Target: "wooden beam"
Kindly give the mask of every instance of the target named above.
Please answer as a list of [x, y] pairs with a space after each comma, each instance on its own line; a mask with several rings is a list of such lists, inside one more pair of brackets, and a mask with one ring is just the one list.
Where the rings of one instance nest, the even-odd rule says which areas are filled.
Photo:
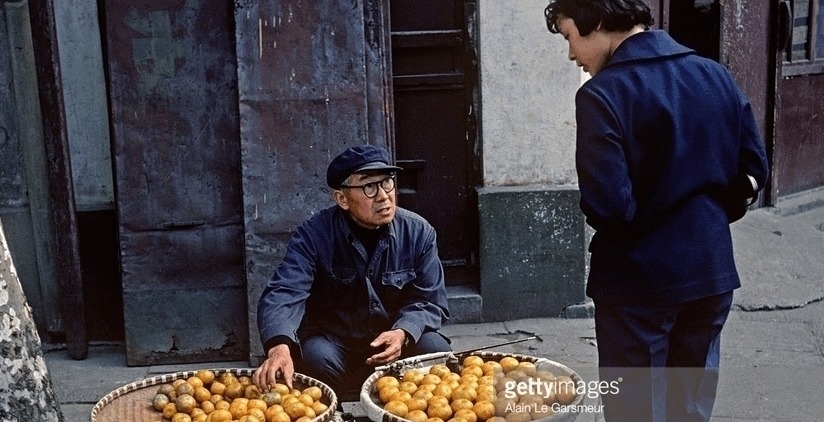
[[61, 76], [53, 0], [30, 0], [29, 5], [33, 43], [43, 127], [43, 135], [48, 161], [49, 188], [53, 222], [56, 233], [56, 274], [58, 279], [68, 354], [73, 359], [86, 359], [88, 352], [88, 341], [86, 329], [82, 279], [79, 252], [78, 226], [75, 208], [65, 112], [62, 91]]

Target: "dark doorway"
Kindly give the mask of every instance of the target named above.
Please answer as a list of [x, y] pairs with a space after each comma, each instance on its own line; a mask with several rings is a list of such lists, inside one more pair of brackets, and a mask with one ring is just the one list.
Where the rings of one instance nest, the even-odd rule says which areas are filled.
[[477, 73], [474, 52], [475, 3], [450, 0], [391, 0], [392, 59], [395, 121], [396, 159], [405, 170], [400, 176], [399, 204], [424, 216], [437, 229], [439, 252], [446, 271], [447, 285], [478, 284], [478, 224], [476, 187], [479, 183], [480, 172], [475, 100]]
[[695, 50], [700, 55], [719, 62], [720, 56], [720, 5], [718, 0], [670, 0], [670, 10], [669, 33], [680, 43]]

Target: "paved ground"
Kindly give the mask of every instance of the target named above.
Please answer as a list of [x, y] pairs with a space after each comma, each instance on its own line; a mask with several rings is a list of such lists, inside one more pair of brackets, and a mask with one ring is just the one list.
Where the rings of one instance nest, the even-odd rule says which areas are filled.
[[[773, 208], [764, 208], [751, 212], [733, 226], [737, 260], [744, 286], [736, 292], [735, 306], [722, 337], [722, 369], [713, 421], [746, 421], [811, 422], [824, 420], [824, 252], [824, 192], [819, 191], [786, 201]], [[75, 361], [68, 358], [65, 350], [47, 345], [46, 359], [65, 420], [69, 422], [88, 421], [91, 409], [100, 398], [122, 385], [159, 374], [203, 367], [246, 367], [247, 362], [231, 362], [170, 366], [127, 367], [122, 344], [92, 344], [87, 360]], [[444, 330], [458, 350], [500, 343], [532, 332], [543, 339], [495, 349], [504, 352], [514, 352], [546, 357], [571, 367], [586, 380], [597, 379], [597, 363], [593, 321], [589, 319], [541, 318], [492, 323], [449, 325]], [[599, 414], [579, 414], [578, 421], [600, 421]]]

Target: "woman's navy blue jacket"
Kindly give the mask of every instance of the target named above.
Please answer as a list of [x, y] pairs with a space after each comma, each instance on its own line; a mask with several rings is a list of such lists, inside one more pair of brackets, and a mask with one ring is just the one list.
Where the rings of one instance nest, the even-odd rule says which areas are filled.
[[743, 207], [747, 197], [753, 194], [746, 175], [753, 176], [760, 190], [765, 185], [768, 173], [766, 153], [749, 104], [724, 67], [677, 43], [663, 31], [649, 30], [629, 37], [616, 49], [607, 66], [584, 84], [576, 94], [577, 141], [576, 158], [582, 210], [595, 233], [590, 245], [591, 262], [587, 293], [596, 302], [637, 306], [674, 304], [731, 291], [741, 286], [735, 264], [729, 223], [736, 218], [728, 216], [727, 204]]
[[348, 213], [336, 205], [321, 211], [298, 227], [287, 247], [285, 257], [268, 282], [259, 301], [257, 319], [263, 345], [277, 336], [285, 336], [297, 343], [308, 335], [328, 334], [338, 339], [372, 340], [383, 331], [401, 328], [416, 342], [423, 331], [438, 330], [448, 317], [448, 311], [443, 269], [439, 259], [434, 228], [419, 215], [398, 207], [393, 221], [383, 227], [372, 257], [368, 261], [366, 249], [351, 231]]

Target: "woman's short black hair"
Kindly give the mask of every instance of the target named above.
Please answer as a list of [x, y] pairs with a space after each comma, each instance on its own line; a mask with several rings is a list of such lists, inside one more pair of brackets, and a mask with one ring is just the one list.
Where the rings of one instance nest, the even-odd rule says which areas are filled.
[[581, 36], [587, 36], [601, 24], [603, 29], [607, 31], [627, 31], [640, 24], [647, 28], [651, 27], [654, 22], [650, 9], [644, 0], [552, 0], [544, 11], [548, 30], [553, 33], [558, 33], [557, 21], [560, 14], [574, 21]]

